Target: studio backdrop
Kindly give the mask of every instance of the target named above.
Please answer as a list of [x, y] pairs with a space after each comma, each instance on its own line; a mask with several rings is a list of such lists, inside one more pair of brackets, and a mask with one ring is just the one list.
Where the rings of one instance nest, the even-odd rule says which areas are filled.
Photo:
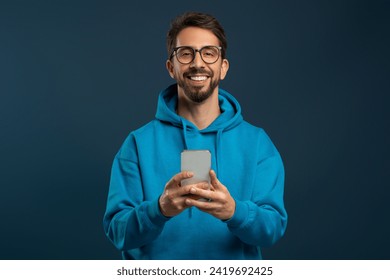
[[390, 192], [388, 176], [390, 167], [389, 138], [389, 37], [389, 1], [139, 1], [6, 1], [0, 2], [0, 259], [120, 259], [120, 254], [104, 235], [102, 220], [105, 209], [112, 160], [128, 134], [154, 118], [159, 91], [173, 83], [165, 68], [166, 58], [165, 38], [171, 19], [185, 11], [201, 11], [214, 15], [224, 26], [228, 40], [227, 57], [230, 63], [230, 71], [220, 86], [232, 93], [241, 104], [244, 118], [267, 131], [282, 156], [286, 169], [285, 203], [289, 218], [286, 234], [274, 247], [263, 250], [265, 259], [390, 259], [389, 196]]

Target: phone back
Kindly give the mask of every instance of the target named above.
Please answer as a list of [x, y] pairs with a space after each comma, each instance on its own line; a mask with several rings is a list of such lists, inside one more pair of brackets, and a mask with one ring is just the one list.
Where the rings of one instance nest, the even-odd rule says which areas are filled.
[[194, 177], [187, 179], [181, 181], [182, 186], [195, 183], [202, 182], [210, 182], [209, 172], [211, 168], [211, 153], [207, 150], [184, 150], [181, 154], [181, 171], [190, 171], [194, 173]]

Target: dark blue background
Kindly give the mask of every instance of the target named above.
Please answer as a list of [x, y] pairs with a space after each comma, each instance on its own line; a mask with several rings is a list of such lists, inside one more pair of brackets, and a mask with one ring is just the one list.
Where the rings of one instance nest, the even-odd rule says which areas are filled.
[[165, 70], [165, 36], [171, 19], [184, 11], [193, 10], [212, 13], [219, 19], [227, 31], [230, 69], [222, 87], [234, 94], [242, 105], [245, 119], [266, 130], [282, 154], [286, 170], [285, 202], [289, 215], [289, 224], [285, 237], [275, 246], [264, 251], [265, 258], [274, 259], [390, 259], [389, 190], [389, 52], [390, 8], [389, 1], [196, 1], [119, 1], [1, 1], [0, 6], [0, 139], [0, 259], [102, 259], [121, 258], [119, 254], [104, 236], [102, 225], [111, 165], [114, 156], [128, 133], [154, 118], [158, 92], [173, 82]]

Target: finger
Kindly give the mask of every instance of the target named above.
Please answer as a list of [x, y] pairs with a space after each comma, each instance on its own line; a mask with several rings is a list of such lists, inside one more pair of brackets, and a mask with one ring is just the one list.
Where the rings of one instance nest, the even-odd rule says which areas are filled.
[[182, 186], [176, 190], [177, 195], [181, 196], [182, 195], [191, 194], [191, 189], [197, 189], [210, 190], [211, 188], [210, 184], [207, 182], [201, 182], [199, 183], [191, 184], [183, 186]]
[[[167, 187], [165, 192], [166, 192], [171, 189], [170, 193], [172, 193], [171, 197], [180, 197], [185, 195], [190, 194], [190, 189], [193, 188], [200, 188], [209, 189], [209, 187], [206, 187], [210, 184], [203, 182], [204, 183], [199, 183], [187, 185], [184, 186], [180, 185], [179, 186], [175, 185], [171, 185], [176, 183], [171, 183], [170, 187]], [[172, 182], [175, 182], [173, 181], [177, 179], [172, 179]], [[175, 186], [177, 187], [172, 187]]]
[[186, 195], [190, 194], [190, 192], [189, 188], [183, 187], [178, 187], [174, 188], [166, 188], [164, 192], [163, 193], [162, 198], [168, 201], [172, 204], [172, 203], [178, 205], [184, 204], [185, 196]]
[[218, 179], [214, 170], [210, 170], [210, 181], [212, 185], [215, 189], [221, 189], [221, 185], [222, 185]]
[[190, 186], [192, 187], [205, 190], [210, 190], [210, 189], [212, 186], [207, 182], [199, 182], [201, 183], [197, 183]]
[[214, 203], [207, 201], [197, 200], [188, 198], [185, 201], [185, 203], [188, 207], [193, 206], [194, 206], [204, 211], [209, 211], [215, 208], [215, 207]]
[[194, 175], [193, 172], [187, 171], [182, 171], [171, 178], [171, 179], [168, 183], [168, 185], [180, 185], [180, 184], [182, 180], [190, 178]]
[[176, 195], [178, 196], [182, 196], [190, 194], [190, 190], [195, 187], [193, 186], [195, 185], [185, 185], [187, 186], [182, 186], [176, 189]]
[[193, 187], [189, 190], [191, 194], [196, 195], [200, 197], [205, 198], [207, 200], [216, 200], [218, 197], [217, 193], [213, 191], [201, 189], [202, 188], [200, 188]]

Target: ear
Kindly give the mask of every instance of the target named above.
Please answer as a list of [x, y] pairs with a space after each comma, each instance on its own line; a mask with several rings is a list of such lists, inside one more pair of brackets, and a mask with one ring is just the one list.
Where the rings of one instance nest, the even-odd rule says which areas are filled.
[[222, 80], [226, 77], [229, 67], [229, 63], [227, 59], [223, 59], [221, 67], [220, 78]]
[[167, 60], [166, 63], [166, 68], [168, 72], [172, 79], [173, 78], [174, 80], [174, 75], [173, 64], [171, 60]]

